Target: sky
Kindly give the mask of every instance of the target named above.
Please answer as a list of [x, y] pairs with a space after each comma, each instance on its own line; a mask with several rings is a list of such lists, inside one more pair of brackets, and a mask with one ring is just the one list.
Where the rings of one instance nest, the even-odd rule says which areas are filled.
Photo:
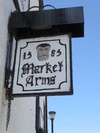
[[[100, 23], [100, 9], [99, 0], [75, 0], [77, 1], [71, 0], [70, 1], [64, 0], [44, 0], [44, 5], [48, 4], [52, 5], [56, 8], [67, 8], [72, 7], [83, 6], [84, 10], [84, 37], [78, 38], [72, 38], [72, 58], [73, 78], [73, 86], [74, 94], [70, 96], [67, 95], [63, 96], [49, 96], [48, 99], [48, 112], [51, 111], [55, 111], [56, 113], [55, 119], [54, 122], [54, 133], [100, 133], [100, 45], [99, 41], [100, 37], [99, 33], [100, 29], [99, 27]], [[48, 114], [48, 133], [51, 133], [51, 122]]]

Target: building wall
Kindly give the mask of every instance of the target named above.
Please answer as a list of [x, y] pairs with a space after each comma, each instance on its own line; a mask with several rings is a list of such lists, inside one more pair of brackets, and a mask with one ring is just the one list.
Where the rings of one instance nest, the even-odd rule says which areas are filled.
[[11, 0], [8, 0], [8, 2], [5, 0], [0, 0], [0, 114], [2, 110], [2, 102], [6, 102], [4, 99], [4, 92], [5, 94], [4, 90], [5, 92], [4, 85], [4, 72], [6, 57], [6, 52], [7, 40], [8, 32], [7, 28], [9, 16], [12, 10], [13, 10], [12, 8], [12, 4]]
[[[15, 98], [15, 99], [11, 101], [11, 109], [12, 110], [8, 111], [8, 100], [6, 100], [5, 93], [4, 83], [5, 73], [5, 67], [6, 59], [7, 47], [8, 29], [8, 25], [9, 17], [12, 11], [16, 10], [15, 9], [13, 2], [13, 0], [0, 0], [0, 133], [34, 133], [37, 131], [35, 130], [36, 124], [35, 126], [36, 118], [36, 98], [34, 97], [19, 98]], [[43, 112], [43, 104], [38, 105], [41, 107], [41, 108]], [[44, 98], [41, 98], [41, 104], [44, 100]], [[6, 130], [7, 123], [9, 122], [8, 128]], [[41, 120], [42, 125], [43, 127], [43, 120]], [[39, 0], [35, 0], [37, 5], [38, 2], [37, 1]], [[7, 111], [9, 112], [8, 114], [7, 116]]]

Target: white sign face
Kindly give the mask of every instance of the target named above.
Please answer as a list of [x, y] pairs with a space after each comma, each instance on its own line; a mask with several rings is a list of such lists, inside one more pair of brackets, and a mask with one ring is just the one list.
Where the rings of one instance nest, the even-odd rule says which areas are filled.
[[18, 95], [60, 95], [64, 94], [64, 95], [68, 94], [72, 94], [72, 86], [71, 67], [71, 51], [70, 36], [68, 35], [60, 35], [62, 36], [44, 37], [32, 39], [27, 39], [19, 40], [17, 43], [17, 48], [15, 65], [14, 74], [13, 85], [12, 94], [17, 96]]
[[[40, 10], [39, 9], [39, 0], [30, 0], [30, 9], [31, 7], [30, 11]], [[32, 7], [34, 8], [31, 8]]]
[[28, 10], [29, 6], [29, 1], [31, 0], [18, 0], [19, 6], [21, 11], [23, 12]]

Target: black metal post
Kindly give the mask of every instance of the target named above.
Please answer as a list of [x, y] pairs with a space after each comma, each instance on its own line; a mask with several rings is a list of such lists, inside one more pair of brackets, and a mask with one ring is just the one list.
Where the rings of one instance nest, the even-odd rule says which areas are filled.
[[39, 0], [39, 10], [43, 9], [44, 4], [43, 0]]
[[54, 119], [51, 119], [51, 133], [53, 133], [54, 129], [53, 125], [54, 126], [53, 124], [54, 120]]
[[39, 115], [40, 117], [39, 112], [39, 96], [36, 96], [36, 124], [35, 122], [36, 126], [36, 131], [39, 129], [40, 125], [40, 120]]

